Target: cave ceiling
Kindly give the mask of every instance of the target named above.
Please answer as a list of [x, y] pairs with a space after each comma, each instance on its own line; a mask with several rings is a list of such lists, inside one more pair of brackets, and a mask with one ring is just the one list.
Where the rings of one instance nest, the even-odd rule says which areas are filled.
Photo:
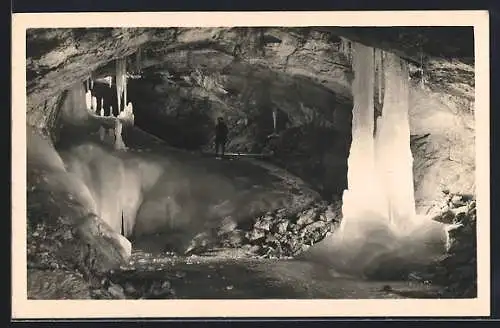
[[272, 106], [292, 108], [327, 108], [329, 104], [350, 104], [352, 96], [350, 89], [352, 73], [349, 61], [339, 50], [340, 36], [372, 46], [394, 52], [411, 63], [413, 70], [423, 62], [430, 87], [473, 100], [474, 86], [473, 28], [349, 28], [327, 27], [285, 28], [235, 28], [156, 28], [34, 29], [27, 31], [27, 84], [28, 106], [35, 107], [76, 83], [83, 81], [90, 76], [97, 80], [115, 72], [114, 59], [128, 57], [128, 70], [132, 73], [139, 73], [149, 83], [159, 82], [190, 96], [206, 99], [224, 106], [239, 106], [237, 100], [241, 102], [243, 93], [249, 98], [256, 97]]

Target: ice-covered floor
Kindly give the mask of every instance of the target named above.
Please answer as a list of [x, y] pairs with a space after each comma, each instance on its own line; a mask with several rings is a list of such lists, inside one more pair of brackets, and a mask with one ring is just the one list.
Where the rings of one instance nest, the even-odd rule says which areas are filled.
[[[112, 279], [125, 288], [125, 292], [132, 290], [132, 298], [218, 299], [343, 299], [406, 298], [438, 298], [439, 289], [418, 282], [386, 281], [370, 281], [338, 275], [319, 263], [297, 260], [273, 260], [248, 257], [239, 250], [218, 250], [202, 256], [178, 257], [170, 255], [153, 255], [139, 251], [135, 251], [130, 264], [115, 273]], [[168, 281], [170, 292], [155, 297], [140, 295], [139, 289], [156, 281]]]

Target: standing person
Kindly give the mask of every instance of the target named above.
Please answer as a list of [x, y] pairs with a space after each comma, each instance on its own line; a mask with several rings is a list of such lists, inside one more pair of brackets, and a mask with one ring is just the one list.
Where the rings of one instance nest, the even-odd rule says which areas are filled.
[[[219, 117], [217, 121], [216, 129], [215, 134], [215, 154], [217, 157], [221, 157], [224, 155], [225, 151], [225, 146], [227, 142], [228, 130], [227, 126], [224, 121], [223, 117]], [[219, 156], [219, 153], [219, 149], [221, 149], [221, 152]]]

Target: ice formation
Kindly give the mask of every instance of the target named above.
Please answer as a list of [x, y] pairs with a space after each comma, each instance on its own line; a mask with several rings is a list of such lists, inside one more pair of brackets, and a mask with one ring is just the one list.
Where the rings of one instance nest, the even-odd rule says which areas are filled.
[[409, 106], [409, 76], [407, 64], [397, 56], [391, 53], [384, 53], [384, 77], [385, 90], [383, 103], [382, 116], [378, 118], [376, 139], [377, 171], [384, 185], [388, 203], [388, 218], [395, 228], [404, 229], [408, 226], [408, 221], [416, 218], [415, 207], [413, 177], [413, 158], [410, 147]]
[[348, 161], [348, 189], [344, 192], [343, 207], [343, 215], [347, 218], [354, 218], [367, 215], [367, 212], [377, 211], [376, 207], [381, 203], [376, 201], [376, 196], [379, 192], [375, 179], [376, 175], [375, 166], [375, 153], [373, 133], [374, 127], [374, 77], [373, 48], [365, 46], [361, 44], [355, 43], [352, 49], [353, 53], [352, 62], [352, 66], [355, 73], [352, 89], [354, 102], [352, 124], [352, 141]]
[[134, 123], [134, 117], [133, 106], [131, 102], [129, 102], [125, 107], [123, 111], [119, 113], [118, 118], [123, 121], [127, 121], [129, 124], [133, 125]]
[[136, 69], [138, 74], [140, 73], [142, 68], [141, 66], [141, 62], [142, 52], [140, 48], [139, 48], [136, 53]]
[[92, 106], [92, 110], [96, 111], [97, 109], [97, 99], [96, 97], [92, 97], [92, 101], [91, 102]]
[[276, 110], [273, 110], [272, 114], [273, 116], [273, 132], [276, 133], [277, 133], [277, 114]]
[[90, 89], [89, 88], [85, 95], [86, 109], [90, 111], [92, 106], [92, 97]]
[[125, 144], [122, 138], [122, 131], [123, 125], [122, 123], [118, 118], [115, 123], [115, 127], [114, 131], [115, 133], [114, 138], [115, 136], [115, 141], [114, 146], [116, 150], [125, 150], [126, 148]]
[[126, 62], [126, 58], [116, 59], [116, 85], [118, 104], [118, 114], [123, 110], [121, 105], [122, 99], [123, 96], [123, 103], [126, 104], [127, 102], [127, 81]]
[[382, 90], [384, 74], [383, 71], [383, 56], [384, 52], [383, 51], [379, 49], [375, 49], [374, 53], [375, 57], [375, 73], [377, 77], [376, 84], [377, 82], [377, 89], [378, 103], [382, 105]]
[[[352, 87], [354, 100], [352, 126], [352, 142], [348, 162], [348, 187], [343, 196], [343, 223], [362, 217], [371, 216], [384, 219], [399, 230], [403, 229], [416, 217], [415, 208], [412, 167], [413, 161], [410, 146], [410, 135], [408, 111], [409, 107], [408, 69], [406, 64], [396, 55], [356, 43], [343, 40], [341, 47], [347, 58], [351, 58], [354, 77]], [[382, 115], [377, 118], [377, 128], [375, 132], [374, 107], [375, 95], [381, 104], [383, 99]]]

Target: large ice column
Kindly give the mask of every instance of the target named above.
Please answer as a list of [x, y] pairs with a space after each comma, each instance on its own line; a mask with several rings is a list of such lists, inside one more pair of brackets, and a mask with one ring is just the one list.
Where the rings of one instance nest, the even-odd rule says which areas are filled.
[[409, 76], [407, 65], [397, 56], [391, 53], [384, 52], [383, 57], [384, 84], [385, 88], [382, 113], [377, 122], [376, 149], [377, 170], [387, 196], [386, 204], [388, 211], [388, 217], [395, 227], [402, 229], [406, 228], [410, 220], [415, 218], [415, 208], [413, 178], [413, 159], [410, 147], [409, 106]]
[[380, 191], [375, 170], [374, 127], [374, 59], [373, 48], [356, 43], [352, 43], [351, 47], [352, 57], [352, 65], [354, 73], [354, 80], [352, 86], [354, 104], [353, 108], [352, 129], [352, 141], [348, 161], [348, 187], [343, 196], [343, 215], [347, 221], [365, 216], [369, 213], [380, 213], [382, 209], [379, 199]]

